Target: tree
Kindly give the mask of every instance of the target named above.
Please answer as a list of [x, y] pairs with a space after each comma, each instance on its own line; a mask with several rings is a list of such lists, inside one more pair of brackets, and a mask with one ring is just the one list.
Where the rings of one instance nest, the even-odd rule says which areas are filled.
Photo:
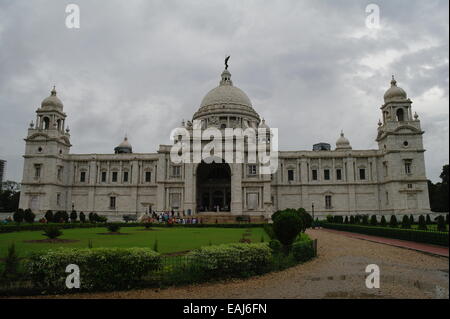
[[86, 221], [86, 217], [84, 213], [82, 212], [80, 212], [79, 216], [80, 222], [84, 223]]
[[441, 174], [440, 173], [441, 182], [434, 183], [428, 180], [428, 186], [430, 206], [433, 212], [449, 212], [449, 196], [448, 198], [449, 190], [449, 165], [447, 164], [443, 166]]
[[406, 229], [410, 229], [411, 228], [410, 219], [407, 215], [404, 215], [402, 221], [402, 228]]
[[302, 226], [303, 224], [302, 232], [305, 232], [306, 229], [311, 227], [313, 222], [313, 218], [312, 217], [309, 213], [308, 214], [304, 208], [299, 208], [297, 211], [299, 214], [302, 220]]
[[427, 227], [425, 217], [422, 215], [419, 216], [418, 225], [418, 229], [421, 230], [427, 230]]
[[439, 217], [438, 215], [437, 222], [437, 230], [443, 232], [447, 231], [446, 230], [446, 226], [444, 218], [441, 214]]
[[377, 224], [377, 219], [376, 215], [372, 215], [370, 221], [370, 225], [372, 226], [376, 226]]
[[20, 189], [20, 184], [16, 182], [12, 181], [6, 181], [0, 184], [0, 211], [9, 212], [14, 212], [19, 209]]
[[283, 211], [279, 211], [272, 215], [273, 225], [273, 230], [276, 238], [282, 243], [285, 248], [286, 253], [292, 244], [299, 234], [303, 228], [303, 223], [301, 218], [297, 211], [292, 209], [287, 209]]
[[392, 215], [390, 219], [390, 221], [389, 226], [395, 228], [398, 226], [398, 222], [396, 216], [394, 215]]
[[13, 220], [18, 223], [19, 223], [23, 222], [24, 218], [24, 212], [23, 210], [19, 208], [13, 215]]
[[349, 223], [348, 216], [345, 216], [344, 224], [348, 224]]
[[381, 217], [380, 224], [382, 227], [386, 227], [387, 226], [387, 222], [385, 217], [384, 215]]
[[369, 224], [369, 220], [367, 215], [363, 215], [362, 219], [362, 223], [363, 225], [367, 225]]
[[46, 210], [48, 211], [44, 214], [46, 215], [44, 216], [47, 221], [48, 223], [49, 221], [49, 223], [54, 221], [54, 219], [53, 212], [50, 210]]
[[24, 212], [24, 220], [28, 223], [33, 223], [35, 219], [36, 215], [30, 210], [32, 209], [26, 209]]
[[350, 224], [355, 224], [355, 220], [354, 216], [350, 216]]
[[428, 215], [427, 213], [426, 218], [426, 223], [427, 225], [431, 225], [432, 223], [429, 213]]
[[411, 213], [410, 218], [410, 223], [412, 226], [415, 222], [414, 217]]
[[76, 211], [72, 211], [70, 214], [70, 218], [71, 222], [75, 222], [77, 219], [77, 215]]

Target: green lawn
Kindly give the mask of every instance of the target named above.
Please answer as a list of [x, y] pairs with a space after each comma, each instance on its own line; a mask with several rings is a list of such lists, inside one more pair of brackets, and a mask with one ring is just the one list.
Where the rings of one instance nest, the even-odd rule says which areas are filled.
[[[427, 229], [431, 231], [431, 230], [436, 231], [437, 231], [437, 225], [435, 224], [431, 224], [433, 225], [427, 225]], [[410, 227], [413, 229], [418, 229], [418, 225], [416, 224], [415, 224]], [[449, 229], [449, 225], [446, 225], [446, 231], [450, 230]], [[399, 227], [401, 227], [401, 222], [400, 225]]]
[[[77, 242], [60, 244], [38, 243], [25, 243], [26, 240], [36, 240], [45, 239], [46, 237], [42, 235], [43, 231], [25, 231], [0, 234], [0, 259], [6, 256], [8, 246], [14, 241], [17, 253], [21, 257], [25, 257], [29, 252], [47, 250], [51, 248], [62, 247], [68, 247], [87, 248], [90, 239], [94, 247], [147, 247], [152, 248], [156, 239], [158, 240], [158, 251], [162, 254], [190, 250], [203, 246], [225, 243], [237, 243], [247, 229], [243, 228], [190, 228], [176, 227], [172, 228], [160, 227], [155, 227], [153, 231], [145, 231], [143, 227], [123, 227], [120, 231], [129, 235], [100, 235], [97, 233], [107, 233], [106, 228], [88, 228], [68, 229], [62, 230], [63, 234], [60, 238], [67, 239], [80, 240]], [[251, 236], [245, 238], [250, 238], [252, 242], [260, 242], [263, 235], [265, 241], [269, 241], [269, 237], [262, 228], [251, 228]]]

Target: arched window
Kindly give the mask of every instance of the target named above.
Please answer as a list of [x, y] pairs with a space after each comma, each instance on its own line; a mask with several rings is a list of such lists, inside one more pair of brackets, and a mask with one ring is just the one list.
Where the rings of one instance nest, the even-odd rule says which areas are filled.
[[397, 120], [401, 122], [402, 121], [404, 121], [404, 113], [403, 109], [399, 108], [401, 109], [398, 109], [396, 113], [397, 116]]
[[50, 124], [50, 119], [48, 117], [44, 117], [43, 120], [43, 129], [47, 130], [48, 128], [49, 130]]

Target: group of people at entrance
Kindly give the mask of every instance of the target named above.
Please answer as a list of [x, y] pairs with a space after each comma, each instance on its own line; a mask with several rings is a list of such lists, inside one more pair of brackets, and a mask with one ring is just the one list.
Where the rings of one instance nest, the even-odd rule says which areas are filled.
[[160, 212], [153, 211], [148, 215], [144, 217], [147, 221], [147, 222], [156, 223], [180, 224], [196, 224], [201, 223], [201, 217], [200, 219], [193, 217], [186, 217], [185, 213], [183, 211], [180, 215], [180, 212], [176, 212], [172, 211], [168, 211]]

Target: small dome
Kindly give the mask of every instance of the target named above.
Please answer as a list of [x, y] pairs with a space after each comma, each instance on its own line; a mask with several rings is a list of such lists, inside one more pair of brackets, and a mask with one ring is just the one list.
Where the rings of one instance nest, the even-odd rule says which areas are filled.
[[265, 119], [262, 119], [262, 120], [259, 125], [258, 128], [262, 128], [269, 129], [271, 128], [265, 123]]
[[116, 154], [119, 153], [132, 153], [132, 147], [128, 140], [127, 136], [125, 136], [123, 141], [116, 147], [115, 148], [114, 150]]
[[63, 108], [63, 104], [60, 99], [56, 96], [56, 92], [57, 93], [55, 88], [54, 86], [51, 92], [51, 95], [43, 100], [41, 104], [41, 107], [47, 109], [55, 109], [62, 110]]
[[352, 148], [348, 139], [345, 137], [343, 132], [341, 130], [341, 132], [340, 136], [336, 142], [336, 150], [351, 150]]
[[402, 101], [407, 99], [407, 93], [401, 88], [397, 86], [397, 82], [394, 77], [392, 75], [391, 86], [384, 94], [384, 99], [385, 103], [393, 101]]

